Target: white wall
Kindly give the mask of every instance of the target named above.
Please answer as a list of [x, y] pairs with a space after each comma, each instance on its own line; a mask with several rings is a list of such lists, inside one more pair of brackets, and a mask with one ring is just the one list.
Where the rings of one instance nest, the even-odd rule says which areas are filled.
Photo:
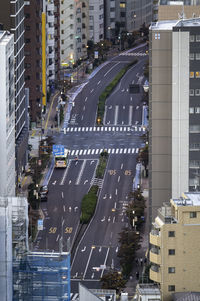
[[1, 36], [0, 34], [0, 64], [1, 68], [0, 77], [0, 89], [1, 93], [0, 100], [0, 134], [0, 171], [0, 197], [5, 195], [10, 196], [15, 196], [15, 116], [14, 83], [14, 35], [7, 35]]
[[173, 32], [172, 53], [172, 198], [176, 198], [180, 196], [183, 191], [188, 191], [189, 171], [189, 32], [183, 32]]

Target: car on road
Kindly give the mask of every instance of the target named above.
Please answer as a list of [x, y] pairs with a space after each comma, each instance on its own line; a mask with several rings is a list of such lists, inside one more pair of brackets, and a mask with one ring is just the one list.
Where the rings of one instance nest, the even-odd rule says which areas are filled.
[[45, 185], [43, 186], [41, 186], [39, 194], [41, 201], [47, 201], [48, 189], [49, 188]]

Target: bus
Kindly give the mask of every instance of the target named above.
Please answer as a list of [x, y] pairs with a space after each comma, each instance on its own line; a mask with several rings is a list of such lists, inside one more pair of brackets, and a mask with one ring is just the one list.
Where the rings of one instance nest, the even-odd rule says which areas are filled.
[[68, 149], [64, 149], [64, 155], [56, 155], [55, 158], [55, 168], [66, 168], [66, 167], [68, 163], [69, 151]]

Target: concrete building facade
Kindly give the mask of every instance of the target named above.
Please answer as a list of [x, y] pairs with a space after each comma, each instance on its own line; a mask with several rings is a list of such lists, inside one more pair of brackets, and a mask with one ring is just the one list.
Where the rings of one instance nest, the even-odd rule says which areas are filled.
[[198, 0], [183, 0], [185, 1], [175, 0], [171, 1], [167, 0], [154, 0], [153, 3], [153, 20], [154, 22], [160, 20], [174, 20], [179, 19], [183, 17], [186, 19], [192, 18], [200, 16], [200, 1]]
[[111, 39], [115, 37], [115, 26], [116, 24], [120, 25], [120, 31], [122, 32], [124, 31], [131, 32], [139, 30], [141, 26], [145, 23], [147, 25], [151, 24], [152, 18], [152, 0], [112, 0], [110, 1], [104, 1], [105, 11], [105, 36], [107, 39]]
[[173, 293], [190, 292], [198, 292], [200, 287], [200, 278], [195, 276], [199, 275], [200, 265], [199, 257], [200, 255], [200, 237], [199, 233], [200, 229], [200, 193], [190, 192], [182, 195], [182, 197], [175, 199], [171, 199], [170, 203], [164, 203], [162, 207], [158, 210], [158, 214], [153, 224], [153, 228], [150, 234], [150, 242], [151, 246], [150, 253], [150, 260], [151, 264], [150, 273], [150, 279], [158, 283], [159, 284], [163, 301], [171, 301]]
[[192, 191], [200, 189], [199, 176], [200, 172], [199, 155], [200, 157], [199, 136], [200, 131], [199, 118], [199, 96], [198, 98], [200, 79], [198, 71], [200, 69], [199, 60], [200, 44], [198, 39], [200, 27], [200, 19], [190, 19], [192, 20], [169, 21], [161, 21], [154, 24], [150, 27], [150, 79], [149, 102], [149, 152], [150, 156], [149, 161], [150, 187], [150, 220], [156, 216], [156, 211], [166, 199], [178, 197], [182, 191]]
[[0, 166], [1, 170], [0, 175], [0, 196], [15, 196], [15, 106], [14, 73], [14, 35], [8, 32], [4, 31], [0, 31], [0, 64], [1, 68], [0, 77], [0, 89], [1, 93], [0, 104], [1, 109], [0, 112], [0, 127], [1, 131], [0, 140]]
[[7, 30], [14, 34], [14, 41], [15, 71], [15, 124], [16, 132], [15, 130], [16, 140], [16, 180], [19, 177], [25, 166], [27, 162], [28, 156], [28, 105], [27, 100], [25, 97], [25, 88], [24, 71], [25, 73], [24, 64], [24, 1], [22, 0], [10, 1], [12, 0], [7, 1], [1, 0], [0, 20], [1, 26], [3, 30]]
[[25, 28], [25, 49], [24, 47], [25, 55], [25, 87], [28, 91], [29, 97], [29, 112], [30, 120], [33, 125], [40, 125], [41, 121], [42, 107], [42, 55], [41, 51], [42, 43], [42, 20], [41, 16], [42, 12], [42, 1], [35, 1], [26, 1], [24, 9], [25, 17], [25, 22], [24, 20]]
[[89, 39], [93, 41], [94, 43], [98, 43], [99, 41], [104, 39], [104, 0], [89, 0]]

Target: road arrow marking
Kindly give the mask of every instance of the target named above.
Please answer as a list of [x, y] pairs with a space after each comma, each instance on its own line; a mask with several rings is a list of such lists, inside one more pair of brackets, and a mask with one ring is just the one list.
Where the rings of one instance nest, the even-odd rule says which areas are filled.
[[78, 208], [77, 205], [75, 208], [74, 206], [74, 208], [75, 213]]
[[101, 218], [101, 222], [104, 222], [105, 220], [105, 215], [102, 220]]
[[106, 199], [107, 195], [106, 193], [105, 196], [104, 195], [103, 199]]
[[99, 250], [100, 253], [102, 251], [102, 247], [100, 247]]
[[101, 82], [102, 81], [98, 81], [97, 85], [99, 85]]
[[90, 163], [91, 166], [94, 162], [94, 161], [93, 159]]
[[71, 212], [71, 208], [72, 209], [70, 205], [69, 210], [69, 212]]
[[112, 195], [110, 194], [109, 198], [112, 199]]
[[109, 215], [108, 221], [109, 223], [111, 219]]
[[94, 272], [91, 276], [92, 280], [94, 277]]
[[87, 180], [85, 180], [84, 183], [84, 185], [89, 181]]
[[54, 185], [55, 185], [57, 181], [56, 180], [51, 184]]
[[81, 252], [85, 252], [86, 248], [86, 246], [84, 246], [84, 247], [81, 251]]
[[118, 251], [118, 246], [116, 249], [116, 254]]
[[71, 184], [71, 182], [73, 181], [69, 180], [69, 184]]

